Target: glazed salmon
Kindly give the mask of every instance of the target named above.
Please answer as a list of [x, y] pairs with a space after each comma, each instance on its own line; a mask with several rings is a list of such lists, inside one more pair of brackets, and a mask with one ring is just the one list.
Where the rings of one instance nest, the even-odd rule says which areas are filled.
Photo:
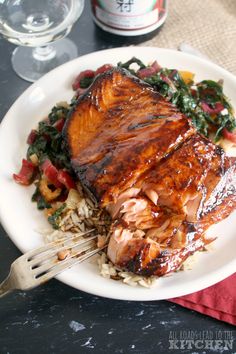
[[[214, 240], [214, 237], [210, 239], [205, 237], [205, 232], [211, 225], [224, 219], [236, 208], [236, 159], [227, 157], [222, 149], [197, 133], [161, 162], [157, 164], [140, 179], [133, 188], [137, 193], [133, 196], [114, 207], [110, 207], [110, 210], [116, 210], [116, 218], [120, 218], [119, 222], [114, 223], [108, 251], [108, 255], [112, 261], [122, 267], [141, 275], [163, 275], [180, 268], [187, 257]], [[122, 194], [128, 196], [127, 191]], [[140, 230], [145, 233], [136, 233]]]
[[144, 82], [133, 76], [125, 70], [115, 68], [97, 77], [85, 94], [79, 98], [70, 114], [63, 132], [67, 143], [72, 165], [80, 181], [89, 194], [93, 196], [101, 207], [106, 208], [114, 221], [111, 228], [111, 235], [108, 247], [108, 256], [112, 262], [135, 273], [148, 276], [153, 275], [161, 276], [178, 269], [189, 256], [213, 240], [206, 238], [205, 232], [212, 224], [226, 218], [236, 207], [236, 159], [227, 157], [222, 149], [214, 144], [208, 139], [198, 134], [190, 121], [171, 104]]
[[187, 118], [148, 85], [123, 69], [114, 69], [98, 77], [84, 96], [79, 99], [67, 122], [64, 132], [67, 141], [72, 164], [80, 180], [86, 189], [90, 191], [99, 203], [103, 207], [116, 200], [120, 193], [133, 185], [139, 176], [169, 153], [175, 149], [196, 131]]
[[201, 209], [201, 204], [204, 198], [205, 192], [204, 182], [211, 166], [211, 162], [218, 149], [218, 147], [203, 136], [196, 134], [178, 149], [171, 154], [159, 164], [157, 164], [153, 169], [149, 170], [143, 178], [136, 184], [141, 186], [142, 191], [151, 198], [155, 204], [155, 200], [152, 196], [156, 199], [156, 203], [170, 207], [176, 211], [185, 213], [187, 221], [194, 222], [198, 220]]

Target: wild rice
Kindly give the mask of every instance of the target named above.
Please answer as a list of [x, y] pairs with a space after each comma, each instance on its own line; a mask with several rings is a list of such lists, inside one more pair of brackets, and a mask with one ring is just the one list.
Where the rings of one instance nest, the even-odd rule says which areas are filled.
[[[45, 242], [51, 242], [65, 237], [69, 237], [88, 230], [94, 228], [98, 234], [106, 240], [107, 240], [111, 224], [110, 216], [105, 211], [98, 208], [92, 200], [84, 196], [81, 186], [78, 184], [78, 191], [70, 190], [68, 197], [66, 201], [66, 206], [60, 218], [59, 229], [52, 232], [48, 232], [44, 233], [45, 238]], [[149, 288], [154, 285], [156, 281], [156, 277], [145, 278], [123, 270], [113, 265], [109, 260], [104, 252], [101, 252], [98, 256], [97, 261], [101, 276], [125, 283], [132, 286], [136, 286], [138, 285]], [[61, 206], [58, 204], [57, 208]]]
[[[46, 232], [45, 238], [45, 242], [51, 242], [61, 238], [74, 236], [79, 233], [87, 231], [94, 228], [99, 236], [107, 240], [108, 238], [111, 222], [110, 216], [103, 210], [98, 208], [92, 200], [84, 196], [81, 186], [78, 184], [78, 191], [70, 190], [68, 197], [66, 201], [66, 206], [60, 218], [59, 229], [52, 232]], [[158, 278], [154, 276], [150, 277], [145, 277], [136, 275], [130, 272], [125, 271], [112, 264], [104, 252], [102, 252], [98, 255], [97, 262], [101, 276], [125, 283], [131, 286], [140, 286], [148, 288], [153, 287], [157, 282]], [[185, 269], [190, 269], [191, 261], [188, 260]], [[61, 206], [58, 204], [57, 208]]]

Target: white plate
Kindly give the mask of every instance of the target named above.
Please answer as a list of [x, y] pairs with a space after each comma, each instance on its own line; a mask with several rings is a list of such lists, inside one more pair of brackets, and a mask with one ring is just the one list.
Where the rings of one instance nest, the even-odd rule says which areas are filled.
[[[214, 64], [190, 55], [171, 50], [146, 47], [126, 47], [96, 52], [79, 58], [61, 66], [46, 75], [26, 90], [17, 100], [5, 116], [0, 128], [0, 216], [2, 224], [12, 240], [21, 251], [25, 252], [42, 244], [42, 236], [36, 231], [48, 226], [43, 214], [36, 209], [36, 205], [31, 203], [31, 198], [33, 187], [21, 187], [12, 180], [12, 173], [18, 171], [27, 148], [26, 139], [29, 131], [37, 126], [37, 122], [47, 115], [53, 105], [60, 101], [69, 100], [72, 96], [71, 84], [76, 74], [85, 69], [94, 69], [105, 63], [111, 63], [115, 64], [119, 61], [125, 61], [136, 55], [146, 63], [156, 59], [163, 66], [196, 72], [196, 80], [209, 79], [217, 80], [224, 78], [224, 89], [227, 96], [231, 98], [234, 107], [236, 107], [236, 77]], [[127, 300], [157, 300], [175, 297], [200, 290], [222, 280], [236, 271], [236, 236], [235, 232], [236, 212], [227, 219], [212, 228], [212, 232], [219, 237], [215, 242], [211, 252], [202, 252], [192, 270], [176, 273], [164, 278], [160, 278], [156, 287], [151, 289], [139, 287], [133, 288], [122, 283], [100, 277], [96, 264], [87, 262], [66, 271], [57, 278], [64, 283], [89, 293], [111, 298]]]

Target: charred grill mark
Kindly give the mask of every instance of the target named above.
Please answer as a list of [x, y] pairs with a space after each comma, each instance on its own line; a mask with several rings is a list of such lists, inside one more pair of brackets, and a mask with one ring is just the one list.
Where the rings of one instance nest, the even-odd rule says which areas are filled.
[[124, 266], [130, 271], [143, 276], [148, 276], [148, 277], [153, 275], [162, 276], [171, 272], [178, 270], [184, 261], [192, 254], [198, 250], [202, 249], [204, 246], [204, 241], [200, 238], [192, 242], [187, 246], [179, 250], [166, 250], [162, 251], [158, 257], [154, 259], [144, 267], [142, 267], [142, 262], [145, 252], [145, 247], [142, 248], [139, 253], [135, 255], [135, 257]]
[[156, 124], [156, 122], [155, 120], [159, 119], [163, 119], [168, 117], [165, 115], [150, 115], [145, 118], [149, 120], [142, 122], [138, 123], [130, 124], [127, 129], [129, 131], [141, 128], [148, 126], [152, 124]]
[[130, 271], [136, 274], [142, 274], [143, 270], [142, 264], [143, 260], [145, 257], [145, 255], [150, 248], [150, 244], [147, 244], [142, 246], [138, 253], [136, 253], [135, 257], [132, 259], [128, 261], [129, 262], [120, 266], [126, 267], [129, 271]]

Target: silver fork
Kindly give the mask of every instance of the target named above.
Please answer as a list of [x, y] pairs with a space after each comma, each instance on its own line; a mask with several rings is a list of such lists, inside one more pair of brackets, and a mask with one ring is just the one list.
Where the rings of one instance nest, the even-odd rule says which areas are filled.
[[90, 230], [86, 232], [78, 234], [70, 238], [64, 238], [48, 244], [36, 249], [31, 250], [18, 258], [12, 263], [9, 274], [5, 280], [0, 285], [0, 297], [1, 297], [12, 291], [17, 289], [22, 290], [28, 290], [43, 284], [63, 271], [91, 257], [106, 247], [106, 244], [102, 247], [98, 248], [95, 241], [98, 235], [91, 235], [95, 230]]

